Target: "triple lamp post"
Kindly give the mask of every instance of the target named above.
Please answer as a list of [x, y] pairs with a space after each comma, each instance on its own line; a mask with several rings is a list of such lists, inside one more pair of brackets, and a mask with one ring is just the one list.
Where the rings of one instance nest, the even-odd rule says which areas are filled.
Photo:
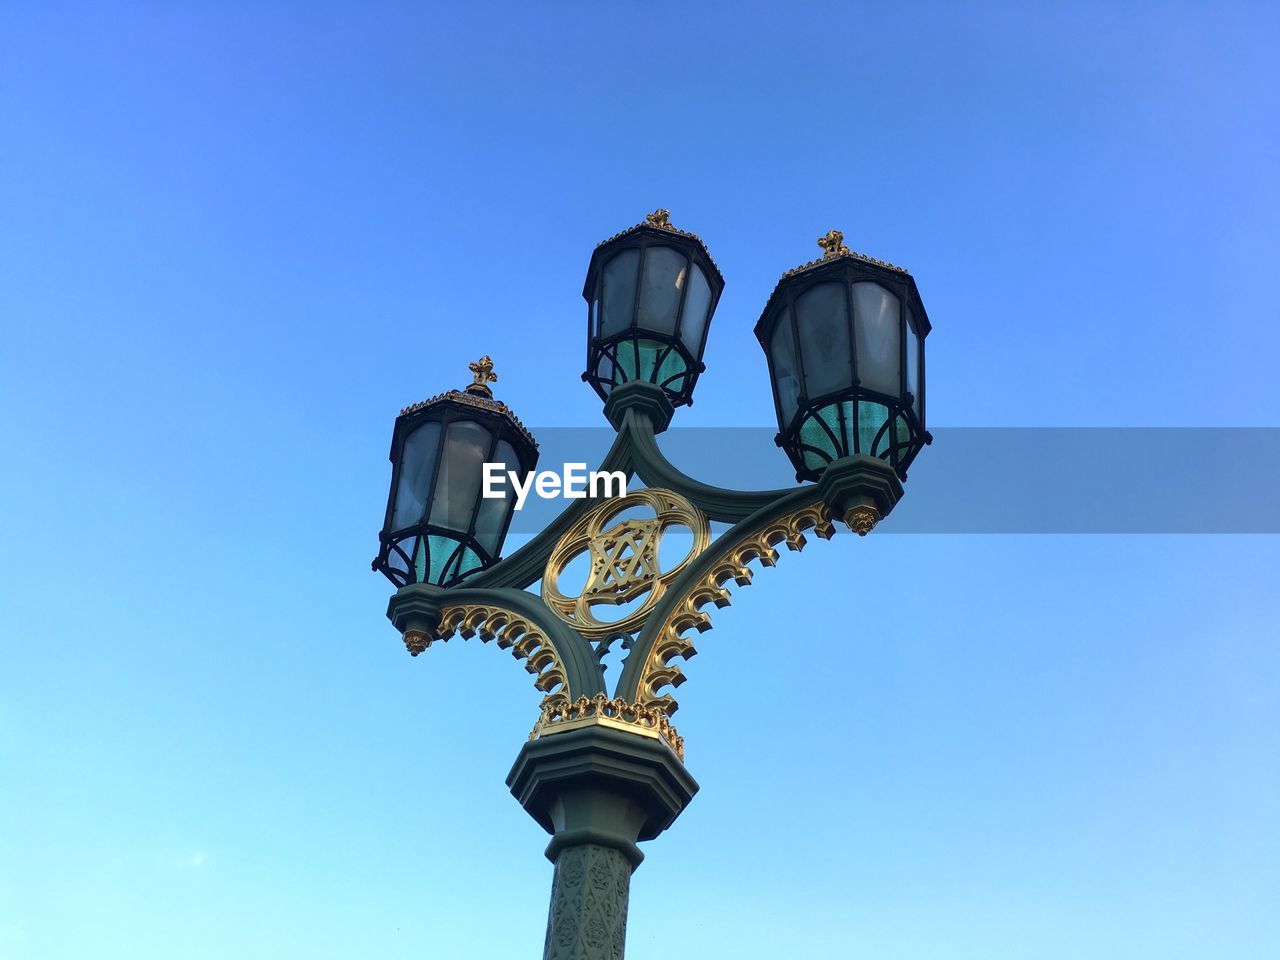
[[[393, 429], [391, 486], [375, 567], [397, 586], [387, 613], [412, 656], [456, 634], [495, 642], [522, 663], [543, 695], [537, 722], [506, 780], [525, 810], [552, 836], [545, 855], [556, 865], [543, 960], [622, 960], [631, 874], [644, 858], [638, 844], [666, 831], [699, 788], [684, 766], [684, 742], [671, 722], [684, 662], [696, 654], [690, 635], [711, 628], [706, 607], [728, 605], [730, 584], [750, 584], [754, 562], [772, 567], [780, 545], [799, 551], [808, 532], [829, 539], [837, 519], [863, 536], [899, 502], [908, 466], [931, 437], [925, 427], [924, 342], [931, 327], [914, 280], [905, 270], [848, 250], [838, 230], [821, 237], [822, 257], [783, 274], [754, 329], [768, 359], [779, 432], [776, 439], [796, 470], [797, 487], [750, 491], [720, 489], [687, 476], [665, 458], [654, 439], [669, 426], [676, 408], [691, 403], [723, 280], [701, 239], [671, 225], [666, 210], [596, 246], [586, 274], [587, 350], [584, 379], [598, 394], [617, 437], [599, 467], [643, 482], [625, 496], [576, 499], [544, 529], [504, 559], [499, 556], [516, 504], [509, 484], [503, 498], [481, 496], [486, 462], [527, 480], [538, 462], [538, 443], [507, 405], [492, 397], [493, 365], [487, 357], [471, 365], [473, 383], [401, 410]], [[678, 527], [691, 531], [690, 548], [679, 562], [664, 568], [658, 552], [664, 534]], [[603, 659], [616, 642], [627, 654], [612, 692], [605, 680]], [[586, 554], [588, 574], [581, 589], [561, 588], [569, 563]], [[712, 539], [710, 521], [732, 525]], [[618, 607], [613, 617], [600, 618], [601, 607]]]

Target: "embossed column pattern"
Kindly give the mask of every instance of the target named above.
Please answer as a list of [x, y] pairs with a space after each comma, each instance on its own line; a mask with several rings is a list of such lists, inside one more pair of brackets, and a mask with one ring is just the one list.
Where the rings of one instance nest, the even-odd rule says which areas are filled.
[[637, 844], [656, 837], [668, 828], [697, 793], [697, 785], [671, 747], [656, 735], [607, 726], [596, 715], [572, 721], [578, 725], [539, 736], [525, 744], [506, 782], [523, 807], [552, 837], [545, 855], [556, 864], [543, 960], [623, 960], [631, 874], [644, 858]]
[[624, 953], [628, 899], [632, 865], [619, 850], [592, 843], [563, 848], [557, 859], [544, 955], [544, 960], [622, 960]]

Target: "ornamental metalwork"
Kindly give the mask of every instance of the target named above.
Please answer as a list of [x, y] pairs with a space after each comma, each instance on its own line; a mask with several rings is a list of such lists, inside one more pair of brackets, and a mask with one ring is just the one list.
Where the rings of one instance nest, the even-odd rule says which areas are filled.
[[662, 690], [677, 687], [685, 680], [676, 658], [687, 661], [697, 653], [687, 635], [690, 631], [705, 632], [712, 628], [710, 616], [702, 609], [710, 604], [722, 609], [731, 603], [729, 583], [742, 587], [753, 583], [753, 562], [763, 567], [775, 567], [780, 556], [777, 547], [780, 543], [791, 551], [801, 551], [806, 543], [805, 533], [810, 530], [821, 539], [830, 539], [835, 532], [829, 506], [820, 502], [802, 507], [789, 514], [764, 521], [756, 530], [745, 532], [719, 552], [707, 569], [674, 593], [655, 623], [657, 629], [653, 642], [644, 653], [643, 667], [638, 685], [637, 702], [654, 707], [669, 716], [679, 708], [675, 698]]
[[910, 272], [905, 268], [851, 249], [844, 244], [844, 235], [842, 231], [833, 229], [828, 231], [825, 235], [817, 239], [817, 243], [824, 251], [822, 257], [785, 271], [782, 275], [783, 279], [799, 274], [836, 257], [847, 257], [903, 274]]
[[545, 736], [566, 732], [591, 724], [609, 726], [629, 732], [658, 738], [667, 744], [682, 762], [684, 758], [684, 741], [664, 710], [652, 704], [632, 703], [621, 697], [611, 699], [602, 692], [593, 698], [581, 697], [576, 700], [559, 699], [553, 702], [544, 702], [539, 718], [530, 735], [530, 741]]
[[649, 225], [666, 229], [671, 229], [670, 218], [670, 214], [669, 210], [659, 208], [646, 216], [645, 219]]
[[822, 237], [818, 238], [817, 242], [824, 252], [824, 258], [829, 258], [837, 256], [850, 254], [849, 248], [843, 244], [844, 236], [842, 231], [832, 229]]
[[494, 640], [499, 649], [508, 650], [517, 661], [522, 661], [525, 668], [534, 678], [534, 686], [545, 694], [543, 708], [560, 702], [566, 698], [561, 691], [566, 685], [565, 670], [558, 654], [546, 633], [528, 619], [498, 606], [481, 604], [470, 604], [443, 608], [439, 624], [431, 636], [420, 630], [412, 629], [404, 631], [403, 640], [411, 656], [418, 656], [436, 641], [446, 642], [456, 634], [468, 639], [478, 636], [483, 644]]
[[473, 383], [467, 386], [466, 391], [474, 395], [478, 395], [492, 399], [492, 390], [487, 384], [498, 381], [498, 376], [494, 371], [492, 360], [488, 355], [484, 355], [477, 361], [473, 362], [468, 365], [474, 377]]
[[[542, 597], [550, 609], [585, 637], [598, 638], [620, 633], [628, 633], [640, 626], [676, 577], [710, 543], [710, 529], [707, 517], [680, 494], [662, 488], [646, 488], [619, 498], [604, 501], [576, 522], [560, 539], [548, 559], [542, 583]], [[674, 528], [686, 528], [691, 536], [688, 552], [675, 564], [663, 571], [659, 554], [663, 538]], [[588, 566], [585, 584], [576, 594], [568, 595], [561, 590], [561, 582], [570, 564], [585, 553]], [[643, 601], [634, 609], [614, 620], [600, 619], [593, 607], [625, 605], [644, 596]], [[643, 507], [654, 513], [652, 518], [629, 517], [611, 524], [621, 513]]]
[[[733, 588], [750, 585], [756, 568], [775, 566], [783, 549], [800, 552], [809, 536], [832, 538], [838, 520], [862, 537], [882, 523], [902, 497], [907, 468], [931, 438], [925, 426], [924, 341], [931, 327], [913, 278], [904, 269], [850, 250], [841, 231], [832, 229], [817, 240], [823, 257], [784, 273], [754, 330], [765, 351], [778, 424], [777, 442], [796, 469], [797, 485], [781, 489], [742, 490], [717, 488], [687, 475], [665, 457], [656, 440], [681, 406], [691, 403], [723, 280], [700, 238], [671, 224], [669, 211], [660, 209], [594, 248], [582, 294], [587, 303], [587, 365], [582, 377], [601, 398], [616, 439], [597, 469], [626, 476], [633, 492], [621, 497], [572, 499], [556, 519], [505, 557], [500, 555], [511, 513], [478, 494], [478, 451], [488, 442], [489, 459], [506, 450], [526, 477], [537, 463], [537, 442], [489, 387], [498, 379], [489, 355], [469, 364], [474, 382], [403, 410], [393, 433], [391, 493], [376, 566], [398, 585], [387, 612], [413, 657], [455, 635], [494, 643], [522, 664], [542, 696], [535, 724], [506, 781], [513, 794], [539, 825], [553, 836], [546, 854], [556, 865], [544, 960], [622, 960], [630, 873], [643, 857], [637, 845], [663, 833], [692, 799], [698, 786], [684, 766], [686, 744], [671, 722], [696, 635], [711, 629], [710, 608], [728, 606]], [[471, 553], [436, 569], [441, 542]], [[687, 531], [674, 560], [667, 556], [678, 528]], [[605, 671], [610, 652], [623, 654], [617, 675]], [[803, 700], [804, 691], [777, 690], [781, 701]], [[728, 525], [714, 539], [711, 523]]]

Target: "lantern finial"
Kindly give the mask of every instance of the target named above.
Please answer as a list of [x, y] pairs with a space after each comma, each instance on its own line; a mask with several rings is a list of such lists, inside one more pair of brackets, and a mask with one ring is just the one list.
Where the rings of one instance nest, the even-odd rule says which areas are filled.
[[492, 399], [493, 395], [488, 383], [498, 381], [498, 376], [493, 371], [493, 364], [491, 358], [487, 355], [483, 355], [479, 360], [469, 364], [469, 368], [474, 376], [474, 381], [465, 388], [466, 393]]
[[824, 251], [824, 259], [843, 255], [847, 255], [851, 252], [848, 247], [844, 245], [844, 236], [842, 230], [829, 230], [823, 237], [818, 238], [817, 243]]
[[673, 229], [669, 221], [670, 214], [669, 210], [660, 208], [651, 213], [647, 214], [645, 218], [646, 222], [651, 226], [666, 229]]

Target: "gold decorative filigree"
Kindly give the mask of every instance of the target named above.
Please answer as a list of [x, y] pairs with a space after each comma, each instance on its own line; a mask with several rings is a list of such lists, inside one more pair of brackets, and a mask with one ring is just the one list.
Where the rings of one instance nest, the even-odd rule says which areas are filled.
[[[542, 594], [547, 606], [584, 636], [592, 639], [638, 629], [673, 580], [710, 543], [710, 528], [706, 516], [681, 495], [663, 488], [647, 488], [620, 498], [605, 501], [588, 512], [564, 534], [551, 553], [544, 572]], [[687, 527], [694, 537], [689, 553], [670, 570], [660, 570], [659, 547], [666, 530], [678, 526]], [[581, 594], [571, 598], [560, 591], [559, 581], [569, 563], [584, 552], [589, 554], [589, 574]], [[596, 605], [622, 605], [647, 593], [647, 597], [636, 609], [617, 621], [601, 621], [591, 610]], [[650, 507], [656, 515], [653, 519], [628, 519], [607, 527], [609, 521], [626, 509], [642, 505]]]
[[574, 701], [564, 700], [543, 705], [539, 718], [530, 735], [530, 740], [590, 725], [608, 726], [628, 732], [654, 737], [665, 742], [683, 763], [684, 757], [684, 741], [665, 712], [655, 706], [629, 702], [622, 698], [610, 699], [601, 692], [593, 698], [581, 697]]
[[841, 230], [829, 230], [823, 237], [818, 238], [817, 243], [824, 251], [824, 259], [851, 254], [850, 249], [843, 244], [844, 236]]
[[491, 399], [493, 395], [488, 383], [497, 382], [498, 377], [493, 368], [492, 360], [488, 355], [484, 355], [477, 361], [468, 364], [470, 370], [473, 374], [473, 383], [468, 385], [464, 390], [469, 394]]
[[752, 583], [753, 569], [748, 565], [756, 560], [766, 567], [774, 567], [779, 556], [776, 546], [781, 543], [790, 550], [800, 551], [806, 543], [805, 532], [810, 530], [821, 539], [829, 539], [835, 532], [830, 509], [824, 502], [817, 502], [765, 524], [724, 554], [709, 572], [687, 590], [660, 628], [643, 668], [637, 694], [639, 703], [656, 708], [669, 716], [679, 707], [672, 695], [660, 695], [658, 691], [667, 686], [678, 686], [685, 679], [680, 667], [671, 662], [677, 656], [689, 660], [696, 652], [691, 640], [683, 636], [690, 629], [703, 632], [711, 628], [710, 616], [700, 609], [710, 603], [721, 609], [730, 604], [729, 580], [743, 587]]
[[843, 519], [846, 525], [860, 536], [866, 536], [875, 526], [880, 518], [878, 512], [872, 507], [861, 505], [852, 508], [846, 512]]
[[415, 657], [426, 651], [434, 640], [424, 631], [413, 629], [403, 632], [402, 638], [409, 653]]
[[457, 633], [467, 640], [478, 635], [483, 643], [496, 640], [498, 648], [509, 650], [533, 677], [535, 687], [547, 695], [542, 703], [544, 707], [567, 700], [567, 682], [564, 666], [546, 634], [528, 619], [500, 607], [480, 604], [468, 604], [447, 607], [442, 610], [440, 622], [433, 635], [417, 630], [404, 631], [403, 639], [411, 655], [417, 656], [437, 641], [446, 641]]
[[648, 214], [644, 217], [648, 225], [655, 227], [666, 229], [674, 229], [670, 223], [670, 211], [665, 209], [660, 208]]

